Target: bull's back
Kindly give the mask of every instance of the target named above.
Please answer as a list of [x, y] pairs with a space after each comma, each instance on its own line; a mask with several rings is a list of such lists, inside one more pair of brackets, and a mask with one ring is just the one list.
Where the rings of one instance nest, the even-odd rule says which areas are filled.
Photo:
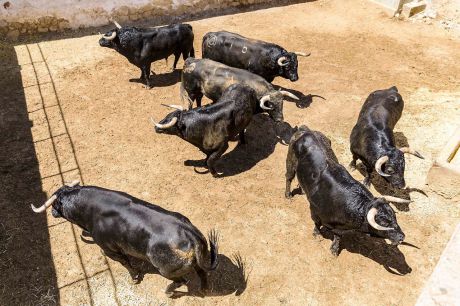
[[247, 38], [235, 33], [221, 31], [223, 32], [213, 32], [207, 33], [203, 39], [202, 48], [203, 52], [202, 57], [223, 63], [229, 66], [247, 70], [258, 75], [263, 76], [272, 72], [272, 68], [269, 63], [271, 60], [270, 53], [275, 48], [280, 50], [279, 46], [261, 41]]
[[186, 60], [183, 71], [183, 80], [185, 81], [185, 85], [190, 84], [201, 87], [201, 88], [206, 96], [214, 101], [221, 97], [222, 93], [230, 86], [237, 83], [240, 83], [248, 86], [255, 90], [258, 98], [262, 97], [266, 93], [271, 90], [270, 85], [265, 79], [246, 70], [232, 67], [226, 65], [209, 59], [193, 59], [191, 58]]
[[223, 63], [229, 66], [242, 69], [248, 69], [251, 58], [257, 55], [259, 49], [253, 42], [242, 36], [234, 33], [226, 32], [210, 32], [205, 35], [203, 39], [202, 49], [203, 51], [203, 58], [206, 58]]
[[364, 204], [373, 198], [369, 191], [360, 183], [354, 179], [342, 165], [328, 159], [328, 166], [320, 175], [317, 182], [309, 185], [306, 191], [312, 213], [316, 216], [320, 218], [322, 225], [332, 229], [348, 230], [357, 229], [361, 226]]
[[187, 52], [193, 47], [193, 41], [194, 37], [191, 26], [184, 24], [176, 24], [158, 28], [154, 31], [144, 33], [144, 54], [149, 54], [152, 60], [158, 60], [173, 54]]
[[374, 96], [372, 93], [365, 102], [361, 110], [356, 124], [353, 128], [350, 137], [350, 147], [352, 152], [363, 157], [366, 156], [368, 152], [375, 151], [371, 148], [375, 146], [380, 146], [382, 141], [385, 142], [394, 138], [393, 134], [393, 130], [401, 115], [403, 107], [402, 99], [396, 101], [386, 96]]
[[92, 208], [91, 213], [92, 225], [90, 229], [91, 234], [96, 242], [103, 247], [107, 247], [115, 251], [118, 250], [126, 254], [143, 259], [153, 245], [162, 245], [171, 241], [179, 243], [184, 235], [184, 231], [189, 232], [199, 232], [190, 222], [186, 217], [178, 213], [168, 211], [158, 206], [143, 201], [123, 193], [102, 189], [97, 190], [82, 190], [81, 198], [85, 199], [90, 199], [86, 205]]

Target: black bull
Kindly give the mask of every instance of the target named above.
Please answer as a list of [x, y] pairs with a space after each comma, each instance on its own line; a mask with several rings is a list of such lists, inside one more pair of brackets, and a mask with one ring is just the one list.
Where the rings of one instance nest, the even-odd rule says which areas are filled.
[[321, 225], [333, 232], [335, 238], [330, 250], [334, 255], [338, 255], [339, 251], [340, 236], [347, 232], [356, 231], [368, 233], [374, 236], [390, 239], [396, 245], [403, 241], [405, 236], [397, 222], [395, 214], [387, 201], [399, 202], [406, 201], [398, 198], [386, 196], [379, 198], [374, 197], [367, 188], [353, 178], [343, 166], [339, 164], [331, 146], [330, 140], [319, 132], [310, 130], [303, 125], [291, 138], [286, 163], [286, 197], [291, 197], [291, 183], [296, 174], [300, 185], [307, 197], [310, 204], [311, 217], [315, 224], [314, 235], [320, 234]]
[[167, 115], [160, 123], [154, 123], [156, 132], [178, 136], [197, 147], [206, 155], [206, 163], [210, 172], [214, 176], [219, 176], [214, 166], [215, 162], [223, 155], [228, 148], [228, 142], [239, 134], [240, 143], [245, 144], [244, 130], [248, 126], [252, 119], [253, 115], [267, 111], [270, 115], [271, 110], [264, 103], [259, 101], [254, 90], [246, 85], [238, 84], [234, 84], [225, 90], [221, 97], [216, 103], [188, 110], [184, 110], [179, 106], [170, 106], [179, 109]]
[[396, 124], [401, 117], [404, 106], [404, 102], [396, 87], [394, 86], [388, 89], [375, 91], [369, 95], [361, 109], [357, 122], [352, 131], [350, 138], [350, 148], [353, 156], [353, 160], [350, 164], [351, 169], [355, 169], [357, 160], [360, 159], [366, 167], [366, 177], [364, 181], [365, 186], [369, 186], [371, 181], [371, 174], [374, 170], [394, 187], [400, 188], [404, 188], [406, 184], [404, 179], [405, 163], [404, 153], [408, 153], [423, 159], [422, 155], [416, 151], [408, 147], [400, 148], [396, 148], [393, 130]]
[[127, 268], [135, 282], [139, 282], [142, 278], [142, 271], [137, 271], [130, 263], [130, 258], [135, 258], [152, 264], [155, 269], [163, 276], [173, 281], [166, 289], [165, 293], [170, 296], [174, 294], [174, 290], [185, 283], [184, 276], [194, 271], [198, 272], [203, 290], [207, 285], [207, 271], [217, 268], [218, 248], [218, 238], [216, 232], [211, 231], [209, 237], [210, 251], [205, 237], [186, 217], [178, 213], [169, 211], [131, 196], [125, 193], [92, 186], [81, 186], [75, 181], [72, 185], [60, 187], [45, 204], [38, 208], [32, 207], [35, 212], [39, 213], [45, 211], [47, 207], [52, 206], [52, 213], [54, 217], [62, 217], [83, 229], [103, 251], [108, 257], [119, 262]]
[[217, 61], [232, 67], [244, 69], [261, 76], [269, 82], [272, 82], [277, 75], [295, 82], [298, 80], [298, 63], [297, 56], [310, 56], [302, 52], [289, 52], [280, 46], [275, 44], [253, 39], [247, 38], [238, 34], [224, 31], [218, 32], [209, 32], [203, 37], [202, 46], [202, 58], [206, 58]]
[[222, 94], [230, 85], [238, 83], [246, 85], [255, 90], [258, 99], [271, 109], [271, 117], [276, 121], [283, 121], [283, 100], [285, 96], [298, 100], [300, 99], [293, 94], [286, 91], [278, 91], [274, 89], [272, 85], [263, 78], [246, 70], [235, 68], [207, 59], [202, 59], [188, 58], [185, 62], [182, 74], [181, 91], [182, 97], [189, 101], [189, 108], [191, 108], [193, 101], [197, 101], [197, 106], [201, 106], [201, 100], [204, 95], [215, 102], [222, 96]]
[[126, 57], [130, 63], [140, 68], [141, 72], [140, 80], [145, 82], [148, 87], [151, 87], [150, 75], [151, 63], [161, 59], [166, 59], [171, 55], [175, 56], [173, 67], [175, 69], [181, 53], [184, 60], [190, 56], [194, 57], [194, 51], [193, 44], [194, 36], [191, 25], [185, 24], [175, 24], [157, 28], [141, 29], [133, 27], [122, 27], [116, 23], [117, 28], [106, 33], [99, 41], [100, 46], [111, 48], [115, 50]]

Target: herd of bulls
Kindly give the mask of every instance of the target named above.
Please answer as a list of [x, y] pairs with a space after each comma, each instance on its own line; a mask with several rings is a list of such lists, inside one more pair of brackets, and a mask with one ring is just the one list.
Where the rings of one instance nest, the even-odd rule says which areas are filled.
[[[210, 32], [204, 36], [202, 44], [203, 59], [196, 59], [193, 45], [194, 37], [191, 25], [178, 24], [150, 29], [140, 29], [133, 27], [122, 27], [115, 22], [117, 28], [103, 35], [98, 44], [116, 50], [141, 70], [141, 80], [151, 88], [150, 71], [152, 62], [175, 55], [174, 69], [181, 54], [185, 60], [181, 82], [181, 96], [189, 105], [188, 110], [179, 105], [165, 105], [175, 109], [158, 123], [154, 123], [156, 133], [176, 135], [197, 147], [206, 155], [206, 164], [212, 176], [219, 176], [214, 164], [228, 150], [228, 142], [238, 136], [240, 143], [245, 144], [245, 130], [255, 115], [265, 113], [276, 122], [283, 122], [283, 98], [300, 99], [289, 92], [275, 89], [271, 83], [276, 76], [298, 81], [298, 56], [309, 56], [301, 52], [289, 52], [277, 45], [247, 38], [230, 32]], [[291, 183], [296, 175], [302, 190], [308, 198], [315, 236], [323, 229], [333, 233], [332, 253], [338, 256], [340, 239], [344, 233], [355, 231], [390, 240], [394, 245], [400, 244], [406, 237], [397, 222], [395, 213], [388, 202], [407, 203], [411, 201], [390, 196], [376, 197], [368, 190], [371, 174], [374, 170], [395, 188], [404, 188], [405, 152], [423, 158], [418, 152], [410, 148], [396, 148], [393, 130], [403, 111], [404, 102], [396, 87], [372, 92], [365, 102], [350, 136], [350, 147], [353, 158], [349, 168], [354, 169], [359, 158], [364, 165], [367, 173], [363, 184], [355, 180], [339, 162], [332, 149], [330, 140], [320, 132], [301, 126], [293, 129], [286, 161], [286, 198], [292, 197]], [[218, 263], [218, 233], [211, 230], [207, 241], [203, 234], [184, 216], [120, 192], [93, 186], [82, 186], [76, 181], [57, 190], [43, 206], [31, 208], [39, 214], [51, 206], [53, 217], [62, 217], [82, 228], [84, 236], [91, 237], [107, 256], [123, 264], [129, 271], [134, 281], [139, 282], [144, 274], [132, 265], [130, 259], [135, 258], [149, 263], [163, 276], [173, 281], [166, 289], [166, 294], [171, 297], [177, 288], [186, 283], [186, 276], [194, 270], [200, 278], [203, 291], [207, 286], [207, 272], [216, 268]], [[208, 97], [213, 103], [201, 107], [202, 96]]]

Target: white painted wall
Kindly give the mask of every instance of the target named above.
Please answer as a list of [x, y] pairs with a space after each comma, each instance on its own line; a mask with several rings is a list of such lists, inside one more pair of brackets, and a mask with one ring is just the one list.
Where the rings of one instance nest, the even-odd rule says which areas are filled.
[[[150, 4], [155, 6], [174, 10], [183, 5], [193, 5], [196, 0], [53, 0], [0, 0], [0, 26], [4, 25], [11, 22], [20, 22], [33, 21], [41, 17], [48, 16], [59, 18], [63, 18], [69, 21], [71, 27], [76, 28], [84, 26], [96, 26], [106, 24], [111, 14], [118, 8], [125, 6], [132, 8], [138, 8]], [[3, 8], [6, 2], [10, 3], [9, 8]]]

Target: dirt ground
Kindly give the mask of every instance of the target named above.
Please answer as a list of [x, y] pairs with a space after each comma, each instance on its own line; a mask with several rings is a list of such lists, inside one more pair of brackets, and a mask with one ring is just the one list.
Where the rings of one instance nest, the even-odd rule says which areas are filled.
[[[438, 195], [425, 184], [425, 178], [434, 158], [458, 124], [460, 116], [460, 45], [458, 39], [442, 28], [422, 23], [412, 23], [389, 18], [369, 1], [320, 1], [193, 21], [196, 54], [201, 56], [201, 38], [206, 32], [224, 29], [247, 36], [277, 43], [290, 50], [311, 51], [311, 57], [299, 59], [299, 82], [276, 78], [274, 83], [302, 96], [300, 104], [285, 100], [284, 113], [286, 125], [276, 127], [266, 116], [257, 116], [247, 129], [247, 144], [236, 147], [235, 141], [217, 165], [223, 178], [194, 173], [193, 162], [205, 158], [196, 148], [176, 137], [154, 134], [149, 118], [162, 119], [169, 111], [161, 103], [179, 104], [180, 70], [171, 71], [172, 58], [167, 68], [164, 61], [153, 64], [153, 90], [128, 80], [139, 77], [140, 71], [115, 51], [99, 47], [97, 35], [4, 47], [0, 67], [0, 86], [4, 92], [1, 113], [2, 134], [0, 205], [0, 305], [52, 304], [73, 305], [381, 305], [413, 305], [460, 218], [459, 196], [454, 194], [450, 199]], [[290, 127], [305, 124], [328, 135], [341, 164], [350, 163], [349, 136], [363, 102], [371, 91], [397, 85], [405, 101], [405, 111], [395, 130], [398, 146], [409, 144], [425, 155], [425, 160], [406, 155], [406, 183], [416, 190], [409, 193], [387, 189], [381, 179], [375, 177], [372, 192], [411, 198], [414, 202], [404, 207], [396, 207], [398, 221], [406, 236], [406, 244], [394, 249], [383, 241], [360, 236], [346, 237], [338, 259], [330, 255], [330, 238], [312, 238], [313, 225], [305, 195], [297, 195], [291, 200], [284, 199], [286, 147], [278, 140], [289, 134]], [[121, 265], [102, 256], [97, 246], [81, 243], [79, 236], [81, 231], [60, 219], [32, 214], [29, 203], [40, 204], [65, 181], [80, 179], [86, 184], [119, 190], [185, 215], [203, 232], [217, 227], [221, 235], [219, 268], [210, 275], [212, 290], [206, 297], [190, 295], [168, 300], [163, 291], [169, 281], [156, 274], [147, 274], [140, 285], [131, 284], [128, 273]], [[198, 284], [195, 276], [188, 285], [193, 293]], [[355, 170], [353, 176], [362, 181], [362, 174]], [[235, 260], [234, 254], [239, 254], [243, 262]]]

